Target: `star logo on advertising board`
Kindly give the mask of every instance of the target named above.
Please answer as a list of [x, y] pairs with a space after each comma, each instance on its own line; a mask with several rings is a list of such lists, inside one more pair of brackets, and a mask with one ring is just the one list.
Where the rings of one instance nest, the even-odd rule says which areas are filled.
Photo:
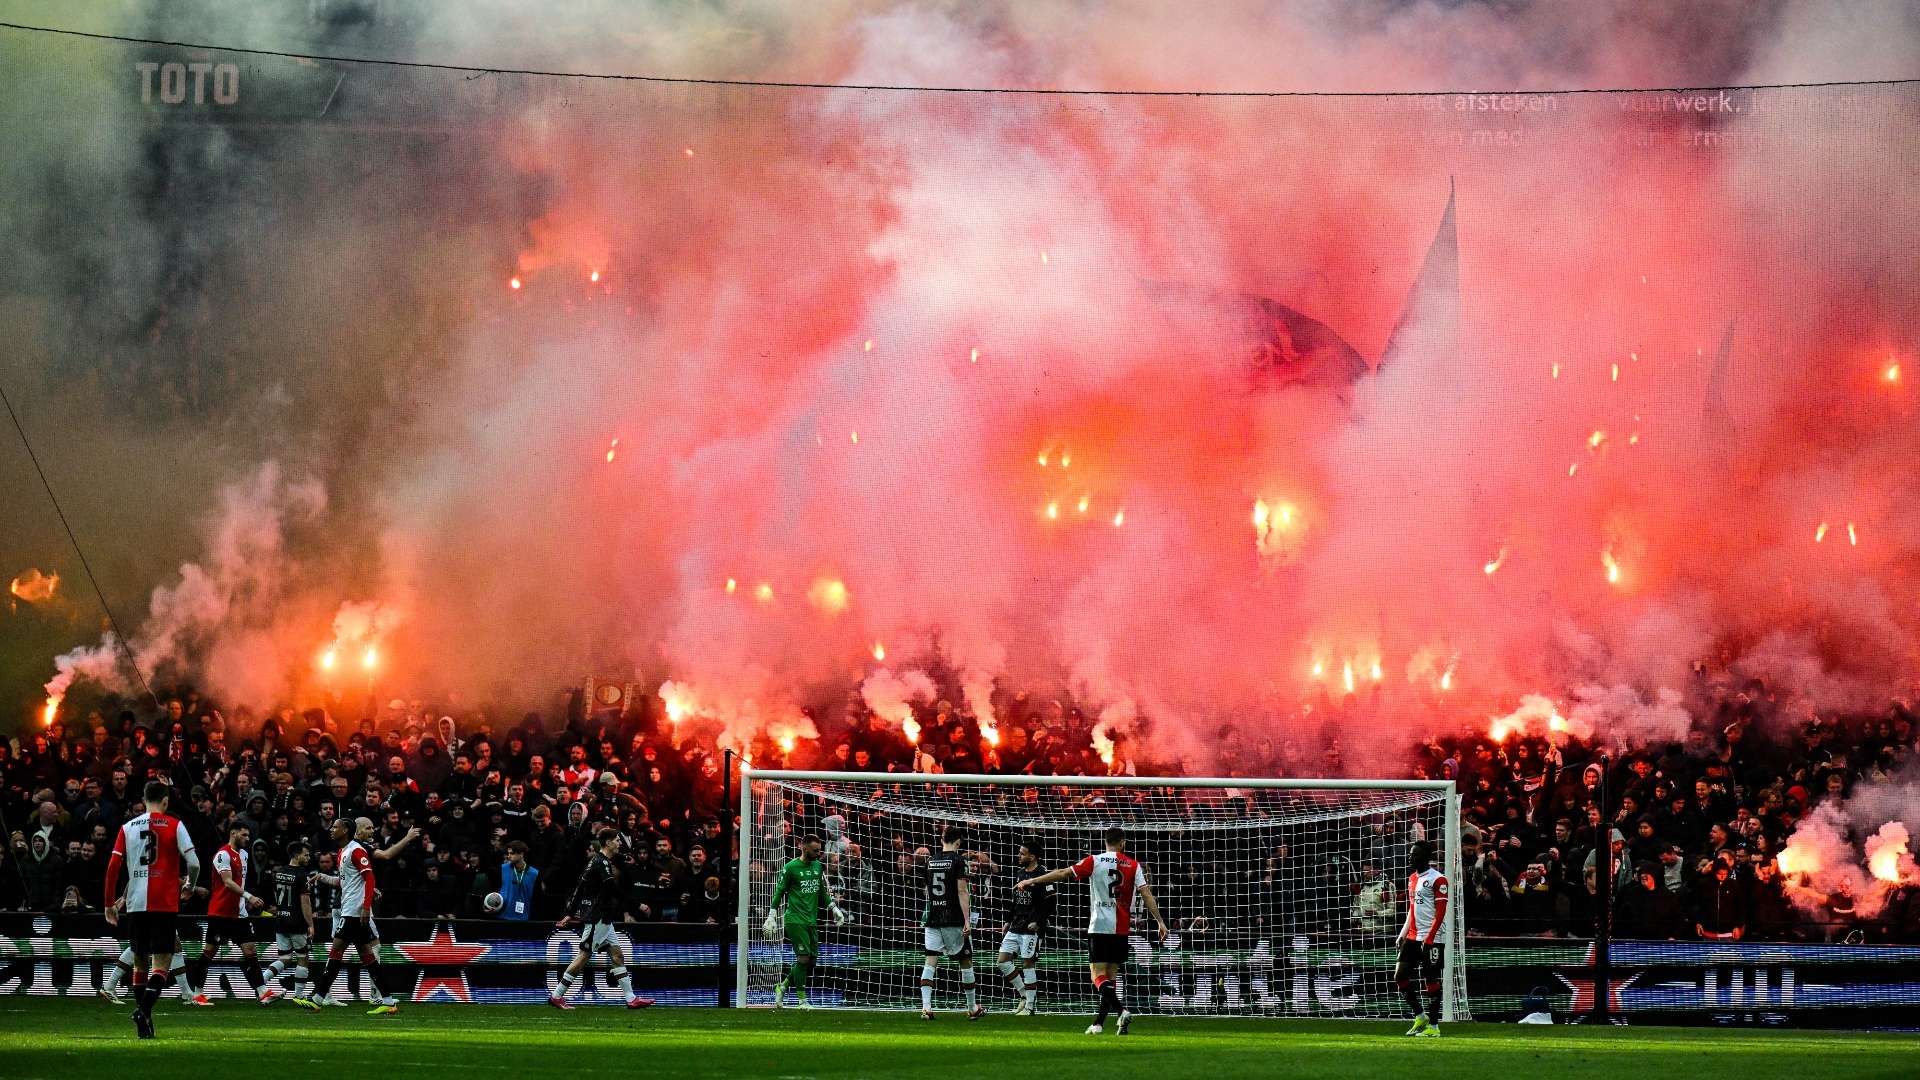
[[[471, 1003], [472, 997], [464, 967], [489, 951], [490, 946], [459, 943], [455, 937], [451, 924], [438, 924], [426, 942], [397, 944], [395, 948], [413, 962], [422, 966], [411, 1000], [418, 1002], [429, 1001], [435, 993], [445, 992], [454, 1002]], [[431, 974], [425, 969], [427, 965], [459, 967], [456, 973], [444, 975]]]
[[[1599, 980], [1591, 974], [1585, 977], [1555, 973], [1557, 979], [1567, 985], [1572, 992], [1572, 999], [1568, 1008], [1569, 1016], [1584, 1016], [1593, 1009]], [[1623, 978], [1616, 977], [1606, 980], [1607, 1003], [1609, 1012], [1616, 1023], [1624, 1022], [1624, 1011], [1622, 1003], [1621, 992], [1640, 977], [1641, 972], [1636, 972]], [[1596, 960], [1594, 947], [1589, 945], [1584, 962], [1590, 972]]]

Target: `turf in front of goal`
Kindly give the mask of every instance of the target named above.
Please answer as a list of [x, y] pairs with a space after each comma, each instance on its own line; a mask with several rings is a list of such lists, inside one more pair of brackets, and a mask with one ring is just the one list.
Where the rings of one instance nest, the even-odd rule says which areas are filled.
[[394, 1018], [369, 1018], [356, 1009], [312, 1013], [239, 1004], [202, 1010], [163, 1003], [158, 1015], [159, 1039], [136, 1043], [125, 1010], [87, 1002], [10, 998], [0, 1003], [0, 1060], [14, 1080], [108, 1076], [198, 1079], [232, 1069], [290, 1078], [368, 1076], [942, 1077], [989, 1076], [1208, 1078], [1421, 1076], [1424, 1080], [1520, 1076], [1617, 1080], [1655, 1075], [1704, 1080], [1793, 1075], [1799, 1080], [1911, 1077], [1920, 1039], [1910, 1035], [1709, 1029], [1601, 1028], [1458, 1024], [1439, 1039], [1402, 1038], [1403, 1025], [1377, 1022], [1215, 1020], [1141, 1017], [1132, 1036], [1086, 1036], [1084, 1018], [992, 1016], [973, 1024], [951, 1013], [930, 1024], [915, 1015], [686, 1009], [556, 1011], [510, 1006], [407, 1006]]

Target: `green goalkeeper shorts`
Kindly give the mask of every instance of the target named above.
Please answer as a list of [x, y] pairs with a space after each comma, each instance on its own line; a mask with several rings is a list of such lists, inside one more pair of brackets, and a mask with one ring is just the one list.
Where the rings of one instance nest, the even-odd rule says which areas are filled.
[[813, 923], [799, 923], [790, 921], [785, 923], [784, 930], [785, 941], [794, 949], [796, 955], [814, 957], [818, 955], [818, 946], [817, 925]]

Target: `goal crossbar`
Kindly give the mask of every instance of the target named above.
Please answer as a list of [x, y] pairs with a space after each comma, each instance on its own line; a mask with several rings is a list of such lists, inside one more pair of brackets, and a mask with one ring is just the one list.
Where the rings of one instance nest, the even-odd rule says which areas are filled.
[[1277, 789], [1339, 791], [1419, 791], [1450, 792], [1455, 787], [1453, 781], [1408, 779], [1378, 780], [1224, 777], [1050, 776], [1029, 775], [885, 773], [868, 772], [755, 769], [749, 766], [742, 769], [744, 778], [789, 782], [849, 783], [879, 785], [910, 783], [927, 785], [1081, 787], [1259, 789]]

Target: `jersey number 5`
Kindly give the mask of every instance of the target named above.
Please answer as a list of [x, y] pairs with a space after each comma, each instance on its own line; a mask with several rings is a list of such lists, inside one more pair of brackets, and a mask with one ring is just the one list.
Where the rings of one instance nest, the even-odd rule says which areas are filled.
[[941, 900], [945, 899], [947, 892], [946, 875], [944, 871], [935, 871], [929, 874], [928, 892], [931, 898], [935, 900]]

